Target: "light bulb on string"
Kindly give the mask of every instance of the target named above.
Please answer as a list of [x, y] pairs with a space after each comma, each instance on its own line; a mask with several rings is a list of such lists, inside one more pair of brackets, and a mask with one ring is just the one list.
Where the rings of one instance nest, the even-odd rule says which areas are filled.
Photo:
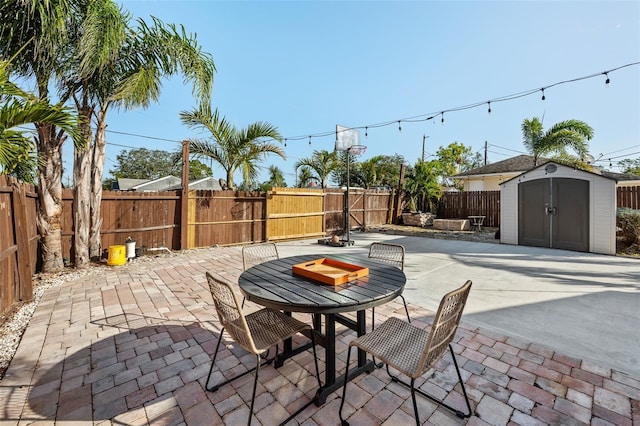
[[444, 124], [444, 112], [441, 112], [441, 124]]
[[542, 91], [542, 95], [541, 100], [544, 101], [545, 101], [546, 97], [545, 95], [544, 88], [542, 88], [541, 91]]
[[398, 120], [398, 129], [400, 133], [402, 130], [401, 126], [401, 122], [402, 121]]
[[605, 84], [607, 88], [608, 87], [610, 83], [610, 79], [608, 75], [608, 72], [606, 72], [602, 73], [606, 76]]
[[368, 127], [365, 127], [365, 137], [368, 137]]
[[491, 109], [491, 105], [490, 101], [486, 102], [488, 103], [488, 114], [490, 115], [492, 111]]
[[308, 142], [310, 146], [311, 144], [311, 136], [309, 136], [309, 142]]
[[284, 145], [286, 148], [287, 144], [287, 140], [285, 137], [284, 141]]

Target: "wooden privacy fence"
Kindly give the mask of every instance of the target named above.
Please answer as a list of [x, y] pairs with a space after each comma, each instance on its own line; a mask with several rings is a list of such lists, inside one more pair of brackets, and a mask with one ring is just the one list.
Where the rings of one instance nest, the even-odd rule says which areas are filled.
[[[438, 205], [437, 218], [465, 218], [472, 215], [485, 215], [486, 217], [484, 224], [491, 227], [498, 227], [500, 215], [500, 191], [466, 191], [444, 193]], [[617, 187], [617, 207], [625, 207], [633, 209], [640, 209], [640, 186]]]
[[474, 215], [485, 215], [484, 225], [490, 227], [498, 227], [500, 216], [500, 191], [465, 191], [463, 192], [448, 192], [443, 194], [438, 204], [437, 217], [445, 219], [450, 218], [458, 218], [462, 219]]
[[266, 196], [264, 192], [210, 191], [204, 190], [189, 191], [188, 248], [203, 247], [208, 247], [216, 245], [229, 245], [244, 241], [248, 243], [265, 241], [265, 212]]
[[625, 207], [640, 210], [640, 186], [633, 187], [617, 187], [617, 207]]
[[[268, 192], [218, 191], [189, 191], [188, 197], [186, 247], [191, 248], [229, 245], [327, 236], [344, 228], [344, 191], [339, 189], [283, 188], [274, 188]], [[128, 236], [136, 240], [136, 246], [149, 249], [164, 247], [173, 250], [181, 249], [181, 191], [155, 192], [138, 192], [104, 191], [101, 211], [102, 223], [102, 247], [105, 255], [109, 246], [123, 243]], [[351, 210], [351, 227], [361, 227], [386, 223], [393, 193], [386, 191], [351, 190], [350, 198]], [[64, 209], [62, 224], [63, 258], [73, 261], [73, 222], [72, 218], [73, 192], [66, 189], [63, 193]]]
[[38, 243], [38, 237], [36, 225], [36, 213], [37, 197], [34, 187], [7, 176], [0, 175], [0, 314], [9, 311], [16, 303], [29, 301], [33, 299], [32, 282], [32, 276], [36, 270]]
[[[170, 249], [179, 248], [180, 242], [180, 191], [146, 192], [103, 191], [101, 210], [101, 240], [103, 251], [107, 250], [109, 246], [123, 244], [128, 237], [132, 237], [137, 242], [137, 246], [151, 248], [165, 247]], [[73, 190], [65, 189], [63, 195], [62, 241], [63, 259], [73, 262]]]
[[266, 214], [265, 239], [272, 241], [286, 239], [297, 239], [324, 236], [324, 216], [323, 203], [324, 193], [322, 189], [286, 188], [274, 188], [268, 193], [266, 205]]
[[[188, 197], [186, 246], [190, 248], [251, 243], [273, 240], [297, 239], [325, 236], [344, 231], [345, 195], [342, 189], [315, 189], [275, 188], [270, 192], [190, 191]], [[18, 302], [32, 300], [31, 275], [36, 272], [39, 262], [36, 216], [37, 196], [34, 187], [0, 175], [0, 314], [5, 312]], [[128, 236], [136, 239], [137, 247], [181, 249], [182, 198], [181, 191], [155, 192], [134, 192], [104, 191], [102, 205], [102, 247], [105, 254], [109, 246], [123, 243]], [[443, 194], [436, 215], [441, 218], [465, 218], [471, 215], [486, 215], [485, 226], [499, 227], [500, 191], [471, 191]], [[351, 189], [349, 199], [349, 225], [351, 229], [388, 223], [392, 221], [394, 192]], [[63, 258], [72, 262], [73, 221], [72, 217], [73, 197], [71, 190], [63, 190], [62, 240]], [[640, 187], [618, 187], [617, 192], [617, 206], [640, 209]]]

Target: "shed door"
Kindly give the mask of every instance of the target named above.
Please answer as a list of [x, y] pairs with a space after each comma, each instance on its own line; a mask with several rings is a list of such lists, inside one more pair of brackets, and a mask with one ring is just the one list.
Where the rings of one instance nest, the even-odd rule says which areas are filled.
[[547, 178], [527, 182], [519, 184], [519, 244], [524, 245], [583, 251], [589, 251], [589, 181], [565, 178]]

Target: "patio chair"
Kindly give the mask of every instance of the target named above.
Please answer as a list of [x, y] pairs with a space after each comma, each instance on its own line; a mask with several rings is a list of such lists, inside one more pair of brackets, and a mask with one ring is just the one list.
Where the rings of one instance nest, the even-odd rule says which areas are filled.
[[[395, 317], [391, 317], [375, 330], [350, 342], [347, 358], [347, 371], [344, 378], [348, 377], [348, 372], [352, 345], [363, 350], [381, 360], [387, 365], [387, 372], [393, 381], [409, 387], [411, 392], [416, 424], [420, 426], [420, 422], [415, 393], [417, 392], [452, 411], [462, 418], [470, 417], [472, 410], [451, 343], [456, 333], [472, 283], [467, 280], [464, 285], [459, 288], [444, 295], [433, 321], [430, 331], [424, 330]], [[419, 389], [415, 387], [415, 380], [429, 371], [432, 367], [446, 352], [448, 345], [468, 410], [466, 414], [450, 406]], [[347, 379], [344, 381], [343, 396], [339, 411], [342, 426], [350, 425], [343, 417], [342, 412], [346, 396]], [[409, 383], [403, 381], [391, 374], [389, 367], [394, 368], [411, 379]]]
[[269, 260], [279, 259], [278, 251], [275, 243], [264, 243], [260, 244], [248, 245], [242, 247], [243, 267], [245, 271], [251, 267]]
[[[264, 243], [245, 246], [242, 247], [243, 269], [245, 271], [251, 267], [270, 260], [279, 259], [279, 255], [275, 243]], [[243, 307], [247, 298], [243, 297], [241, 306]]]
[[[370, 244], [368, 257], [386, 263], [393, 265], [404, 271], [405, 255], [405, 250], [402, 245], [387, 243], [375, 242]], [[407, 305], [403, 295], [398, 296], [402, 299], [409, 324], [411, 321]], [[375, 324], [375, 308], [372, 308], [372, 331]]]
[[[315, 343], [314, 334], [310, 326], [291, 317], [281, 312], [267, 308], [251, 313], [245, 316], [242, 311], [237, 298], [231, 287], [230, 283], [207, 272], [206, 275], [219, 320], [222, 327], [205, 387], [207, 391], [215, 392], [221, 387], [255, 370], [255, 374], [251, 401], [249, 418], [247, 424], [250, 425], [252, 420], [254, 403], [260, 367], [272, 362], [273, 358], [261, 362], [261, 355], [268, 351], [271, 347], [275, 346], [277, 355], [277, 345], [284, 340], [304, 331], [307, 331], [312, 342], [318, 387], [321, 387]], [[221, 383], [210, 386], [211, 378], [220, 345], [225, 330], [239, 346], [256, 356], [256, 366]]]

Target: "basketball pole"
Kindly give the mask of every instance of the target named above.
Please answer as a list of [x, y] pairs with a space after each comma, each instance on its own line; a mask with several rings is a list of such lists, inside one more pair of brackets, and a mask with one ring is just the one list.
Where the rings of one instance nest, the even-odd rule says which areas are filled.
[[346, 189], [346, 194], [345, 198], [346, 202], [345, 207], [345, 220], [346, 242], [348, 244], [350, 244], [350, 199], [349, 195], [350, 189], [350, 154], [351, 146], [346, 151], [346, 176], [347, 180]]

